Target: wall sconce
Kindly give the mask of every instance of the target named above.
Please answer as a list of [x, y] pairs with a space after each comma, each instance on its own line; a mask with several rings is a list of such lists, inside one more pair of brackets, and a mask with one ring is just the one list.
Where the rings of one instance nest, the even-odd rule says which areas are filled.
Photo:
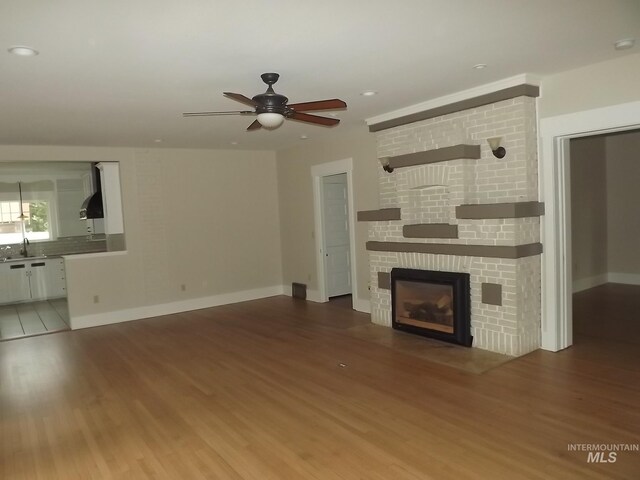
[[493, 153], [496, 158], [501, 159], [506, 155], [506, 151], [504, 147], [501, 146], [502, 137], [494, 137], [492, 138], [488, 138], [487, 141]]
[[381, 165], [384, 171], [388, 173], [392, 173], [394, 170], [390, 165], [389, 159], [388, 157], [384, 157], [379, 159]]

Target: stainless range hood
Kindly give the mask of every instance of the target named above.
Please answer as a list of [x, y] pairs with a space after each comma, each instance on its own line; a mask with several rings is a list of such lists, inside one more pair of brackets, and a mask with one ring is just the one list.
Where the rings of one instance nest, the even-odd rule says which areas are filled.
[[96, 166], [96, 164], [92, 164], [92, 168], [91, 172], [92, 176], [92, 181], [95, 192], [83, 201], [80, 211], [80, 219], [91, 219], [104, 218], [104, 214], [100, 174], [99, 170]]

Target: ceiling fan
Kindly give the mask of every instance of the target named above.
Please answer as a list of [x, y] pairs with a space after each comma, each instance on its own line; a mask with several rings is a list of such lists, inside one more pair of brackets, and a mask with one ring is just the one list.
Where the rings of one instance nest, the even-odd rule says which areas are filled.
[[238, 111], [206, 112], [191, 112], [183, 113], [183, 117], [193, 117], [227, 115], [257, 115], [257, 119], [248, 126], [247, 131], [256, 130], [262, 128], [274, 129], [282, 124], [285, 118], [325, 126], [335, 126], [341, 121], [336, 118], [331, 118], [305, 113], [311, 111], [332, 110], [343, 109], [347, 107], [344, 101], [337, 99], [332, 99], [292, 104], [288, 104], [288, 98], [283, 95], [274, 92], [273, 85], [278, 81], [279, 73], [263, 73], [260, 78], [268, 85], [266, 92], [250, 98], [238, 93], [226, 92], [222, 93], [227, 97], [254, 108], [254, 110]]

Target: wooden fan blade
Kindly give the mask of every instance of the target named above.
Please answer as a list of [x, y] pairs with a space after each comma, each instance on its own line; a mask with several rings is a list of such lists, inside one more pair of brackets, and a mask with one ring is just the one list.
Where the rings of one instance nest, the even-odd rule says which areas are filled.
[[253, 120], [255, 121], [251, 123], [247, 129], [247, 131], [257, 130], [258, 129], [262, 128], [262, 125], [257, 121], [259, 120]]
[[336, 118], [330, 118], [313, 115], [308, 114], [294, 111], [289, 118], [300, 121], [310, 123], [317, 124], [325, 126], [334, 126], [338, 124], [340, 120]]
[[256, 113], [253, 111], [221, 111], [217, 112], [190, 112], [182, 113], [183, 117], [188, 117], [209, 116], [232, 115], [251, 115]]
[[230, 92], [223, 92], [223, 95], [244, 104], [256, 107], [260, 105], [259, 104], [250, 98], [247, 97], [241, 94], [234, 93]]
[[288, 105], [288, 107], [298, 112], [307, 111], [331, 110], [342, 109], [346, 108], [347, 104], [343, 101], [338, 99], [330, 99], [326, 100], [308, 102], [292, 104]]

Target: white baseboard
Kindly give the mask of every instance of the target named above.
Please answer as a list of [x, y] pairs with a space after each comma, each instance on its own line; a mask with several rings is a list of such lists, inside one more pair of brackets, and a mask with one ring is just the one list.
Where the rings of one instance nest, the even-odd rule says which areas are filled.
[[608, 274], [606, 273], [573, 281], [573, 293], [577, 293], [597, 286], [602, 285], [608, 282]]
[[[352, 297], [352, 305], [354, 310], [365, 313], [371, 313], [370, 301], [353, 296]], [[319, 296], [319, 291], [311, 289], [307, 289], [307, 300], [312, 301], [318, 303], [322, 303]], [[292, 296], [292, 285], [283, 285], [282, 290], [283, 294], [288, 296]]]
[[252, 300], [285, 294], [282, 285], [274, 286], [261, 288], [179, 301], [162, 304], [139, 307], [109, 312], [71, 317], [70, 323], [73, 330], [129, 321], [177, 313]]
[[613, 272], [607, 272], [609, 273], [599, 275], [573, 281], [573, 293], [575, 293], [608, 283], [616, 283], [632, 285], [640, 285], [640, 274], [636, 274]]
[[[312, 289], [307, 289], [306, 293], [307, 295], [306, 300], [311, 301], [318, 303], [324, 303], [320, 298], [319, 291]], [[291, 284], [287, 285], [282, 286], [283, 295], [292, 296], [292, 285]]]
[[608, 283], [617, 283], [633, 285], [640, 285], [640, 274], [623, 273], [615, 272], [609, 272], [608, 275]]
[[312, 301], [318, 303], [325, 303], [326, 301], [321, 299], [319, 291], [314, 289], [307, 289], [307, 300]]
[[371, 313], [371, 307], [370, 302], [369, 300], [361, 299], [357, 297], [354, 296], [352, 301], [353, 307], [355, 310], [361, 312], [369, 314]]

